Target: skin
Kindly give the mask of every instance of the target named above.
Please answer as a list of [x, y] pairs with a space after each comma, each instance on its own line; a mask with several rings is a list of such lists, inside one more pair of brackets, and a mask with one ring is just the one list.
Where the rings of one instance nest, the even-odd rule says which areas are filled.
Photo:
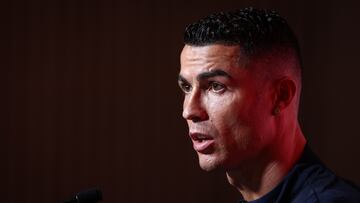
[[[288, 172], [299, 157], [305, 145], [305, 141], [297, 121], [297, 110], [300, 86], [298, 78], [294, 72], [288, 71], [292, 61], [278, 61], [276, 57], [269, 57], [265, 60], [250, 60], [242, 55], [239, 46], [228, 46], [216, 44], [203, 46], [193, 46], [185, 45], [181, 54], [181, 68], [179, 76], [179, 86], [184, 92], [183, 115], [187, 122], [190, 135], [199, 134], [206, 136], [212, 143], [204, 150], [197, 150], [200, 167], [206, 171], [217, 170], [222, 170], [226, 172], [229, 183], [236, 187], [246, 200], [258, 199], [276, 186]], [[273, 65], [280, 66], [272, 71], [264, 71], [264, 67]], [[279, 113], [274, 113], [275, 108], [279, 109]], [[197, 141], [193, 139], [195, 150]]]

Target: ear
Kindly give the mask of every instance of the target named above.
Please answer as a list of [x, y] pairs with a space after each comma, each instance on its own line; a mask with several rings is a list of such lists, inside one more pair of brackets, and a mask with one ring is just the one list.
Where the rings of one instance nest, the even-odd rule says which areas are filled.
[[274, 103], [274, 110], [273, 114], [278, 114], [290, 105], [290, 104], [294, 99], [297, 89], [297, 88], [296, 84], [294, 80], [290, 78], [283, 78], [275, 84], [276, 86], [275, 90]]

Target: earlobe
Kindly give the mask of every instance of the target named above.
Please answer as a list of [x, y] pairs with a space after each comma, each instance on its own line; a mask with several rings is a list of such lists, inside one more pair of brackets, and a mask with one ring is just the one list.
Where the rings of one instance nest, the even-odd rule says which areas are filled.
[[278, 115], [282, 111], [289, 106], [289, 105], [293, 100], [295, 96], [296, 92], [296, 86], [295, 81], [290, 78], [285, 78], [281, 80], [277, 83], [277, 85], [274, 100], [274, 104], [273, 115]]
[[280, 108], [277, 106], [276, 105], [273, 111], [273, 115], [275, 115], [275, 116], [279, 114], [280, 114]]

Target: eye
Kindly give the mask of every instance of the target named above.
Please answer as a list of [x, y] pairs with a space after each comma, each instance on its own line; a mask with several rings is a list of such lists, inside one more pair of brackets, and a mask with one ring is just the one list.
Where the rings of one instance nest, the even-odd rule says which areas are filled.
[[184, 93], [189, 93], [192, 89], [191, 85], [189, 83], [181, 81], [179, 81], [179, 86]]
[[213, 92], [220, 93], [226, 90], [226, 86], [218, 82], [211, 81], [213, 82], [210, 82], [209, 86], [209, 90], [212, 90]]

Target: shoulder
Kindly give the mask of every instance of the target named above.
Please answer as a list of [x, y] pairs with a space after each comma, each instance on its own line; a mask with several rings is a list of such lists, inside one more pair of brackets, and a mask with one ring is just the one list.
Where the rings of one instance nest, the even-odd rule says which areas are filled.
[[275, 200], [269, 202], [284, 203], [356, 203], [360, 203], [360, 191], [359, 187], [339, 177], [324, 165], [308, 147], [305, 147], [302, 155], [299, 160], [280, 184], [271, 192], [266, 197], [268, 199]]
[[293, 202], [318, 203], [360, 203], [360, 190], [356, 185], [337, 176], [329, 170], [324, 167], [319, 167], [317, 173], [309, 177], [301, 191], [297, 196], [298, 201]]
[[353, 202], [360, 203], [360, 191], [359, 187], [352, 183], [341, 178], [336, 175], [321, 162], [311, 150], [305, 148], [302, 158], [296, 166], [293, 172], [292, 179], [293, 177], [294, 183], [292, 189], [292, 201], [290, 202], [297, 203], [335, 203], [339, 202], [346, 203], [351, 203]]
[[326, 181], [324, 185], [315, 185], [313, 186], [314, 196], [316, 196], [319, 202], [335, 203], [339, 202], [344, 203], [360, 203], [360, 192], [358, 187], [349, 183], [339, 177], [336, 177], [334, 174], [335, 178], [334, 179], [328, 182], [327, 183]]

